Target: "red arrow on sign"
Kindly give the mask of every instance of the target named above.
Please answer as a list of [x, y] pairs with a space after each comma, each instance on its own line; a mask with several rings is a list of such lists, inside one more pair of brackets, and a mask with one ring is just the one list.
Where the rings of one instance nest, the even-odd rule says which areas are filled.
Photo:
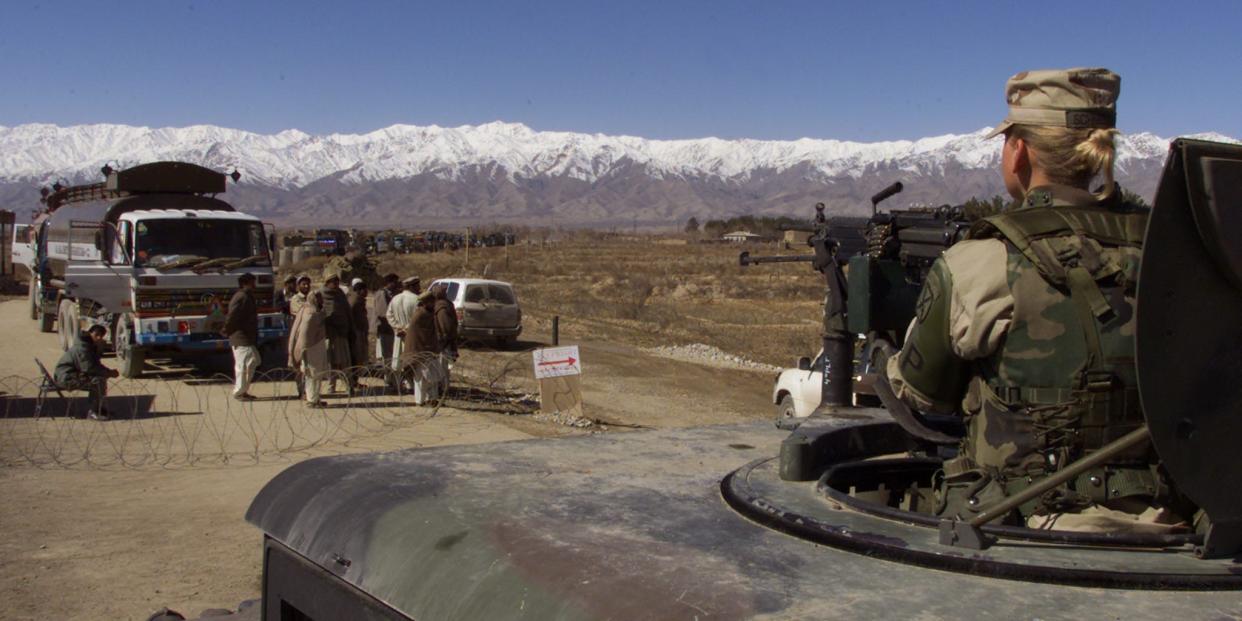
[[560, 360], [540, 362], [538, 366], [562, 365], [561, 364], [573, 365], [577, 360], [571, 356], [564, 360]]

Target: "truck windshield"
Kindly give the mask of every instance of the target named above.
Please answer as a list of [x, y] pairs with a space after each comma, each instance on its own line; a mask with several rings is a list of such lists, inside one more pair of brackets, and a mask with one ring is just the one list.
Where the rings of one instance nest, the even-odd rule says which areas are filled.
[[135, 263], [139, 266], [161, 267], [166, 266], [191, 267], [196, 264], [216, 259], [237, 261], [253, 257], [260, 257], [246, 263], [250, 265], [271, 265], [261, 223], [233, 220], [194, 218], [180, 219], [159, 219], [139, 221], [135, 227]]

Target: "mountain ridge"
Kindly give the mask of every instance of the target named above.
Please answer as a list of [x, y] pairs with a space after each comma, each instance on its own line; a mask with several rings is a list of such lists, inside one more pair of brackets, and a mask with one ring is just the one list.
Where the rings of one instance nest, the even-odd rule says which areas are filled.
[[[1002, 192], [997, 166], [1000, 140], [983, 141], [986, 131], [871, 143], [809, 138], [784, 141], [715, 138], [654, 140], [631, 136], [537, 131], [521, 124], [499, 122], [455, 127], [393, 125], [362, 134], [313, 135], [293, 128], [269, 135], [203, 124], [179, 128], [154, 128], [109, 124], [0, 126], [0, 201], [11, 203], [37, 199], [37, 187], [62, 179], [75, 183], [96, 180], [103, 163], [118, 167], [165, 159], [191, 161], [222, 170], [239, 169], [243, 180], [228, 192], [239, 208], [288, 223], [343, 223], [361, 220], [380, 225], [412, 220], [429, 225], [462, 221], [581, 225], [632, 223], [664, 224], [747, 213], [799, 213], [820, 200], [837, 213], [859, 213], [868, 194], [897, 178], [907, 182], [906, 202], [959, 202], [971, 196], [989, 196]], [[1142, 131], [1119, 140], [1117, 178], [1130, 189], [1151, 198], [1169, 140]], [[1197, 137], [1237, 143], [1235, 139], [1210, 132]]]

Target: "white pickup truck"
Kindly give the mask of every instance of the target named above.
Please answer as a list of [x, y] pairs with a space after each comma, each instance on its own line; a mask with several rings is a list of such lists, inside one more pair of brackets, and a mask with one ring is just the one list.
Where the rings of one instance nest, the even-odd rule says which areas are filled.
[[824, 356], [822, 349], [813, 360], [807, 357], [799, 358], [797, 367], [783, 369], [777, 377], [773, 391], [773, 402], [776, 406], [778, 418], [784, 419], [795, 418], [806, 418], [821, 404], [821, 387], [823, 379]]
[[[783, 369], [778, 375], [774, 384], [772, 401], [776, 406], [778, 420], [804, 418], [811, 415], [821, 404], [824, 363], [824, 356], [822, 348], [814, 358], [800, 357], [796, 367]], [[857, 359], [854, 363], [854, 401], [856, 405], [877, 406], [879, 402], [871, 387], [874, 373], [883, 371], [881, 357], [865, 348], [859, 359], [870, 362], [863, 364]]]

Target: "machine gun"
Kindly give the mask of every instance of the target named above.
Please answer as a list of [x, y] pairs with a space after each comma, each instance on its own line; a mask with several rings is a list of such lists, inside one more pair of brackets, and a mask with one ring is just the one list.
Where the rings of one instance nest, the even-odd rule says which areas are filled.
[[786, 262], [808, 262], [826, 277], [827, 294], [825, 299], [823, 341], [825, 365], [820, 402], [835, 407], [848, 407], [854, 403], [854, 364], [857, 335], [866, 335], [861, 357], [864, 375], [858, 392], [871, 395], [871, 383], [866, 376], [876, 371], [877, 364], [901, 346], [905, 331], [915, 312], [915, 303], [931, 265], [948, 248], [964, 237], [970, 223], [962, 206], [921, 207], [880, 213], [877, 204], [903, 190], [902, 182], [895, 182], [871, 197], [872, 211], [871, 218], [825, 217], [823, 202], [815, 205], [816, 214], [807, 230], [811, 232], [807, 242], [814, 252], [810, 255], [752, 257], [747, 251], [739, 256], [740, 266]]

